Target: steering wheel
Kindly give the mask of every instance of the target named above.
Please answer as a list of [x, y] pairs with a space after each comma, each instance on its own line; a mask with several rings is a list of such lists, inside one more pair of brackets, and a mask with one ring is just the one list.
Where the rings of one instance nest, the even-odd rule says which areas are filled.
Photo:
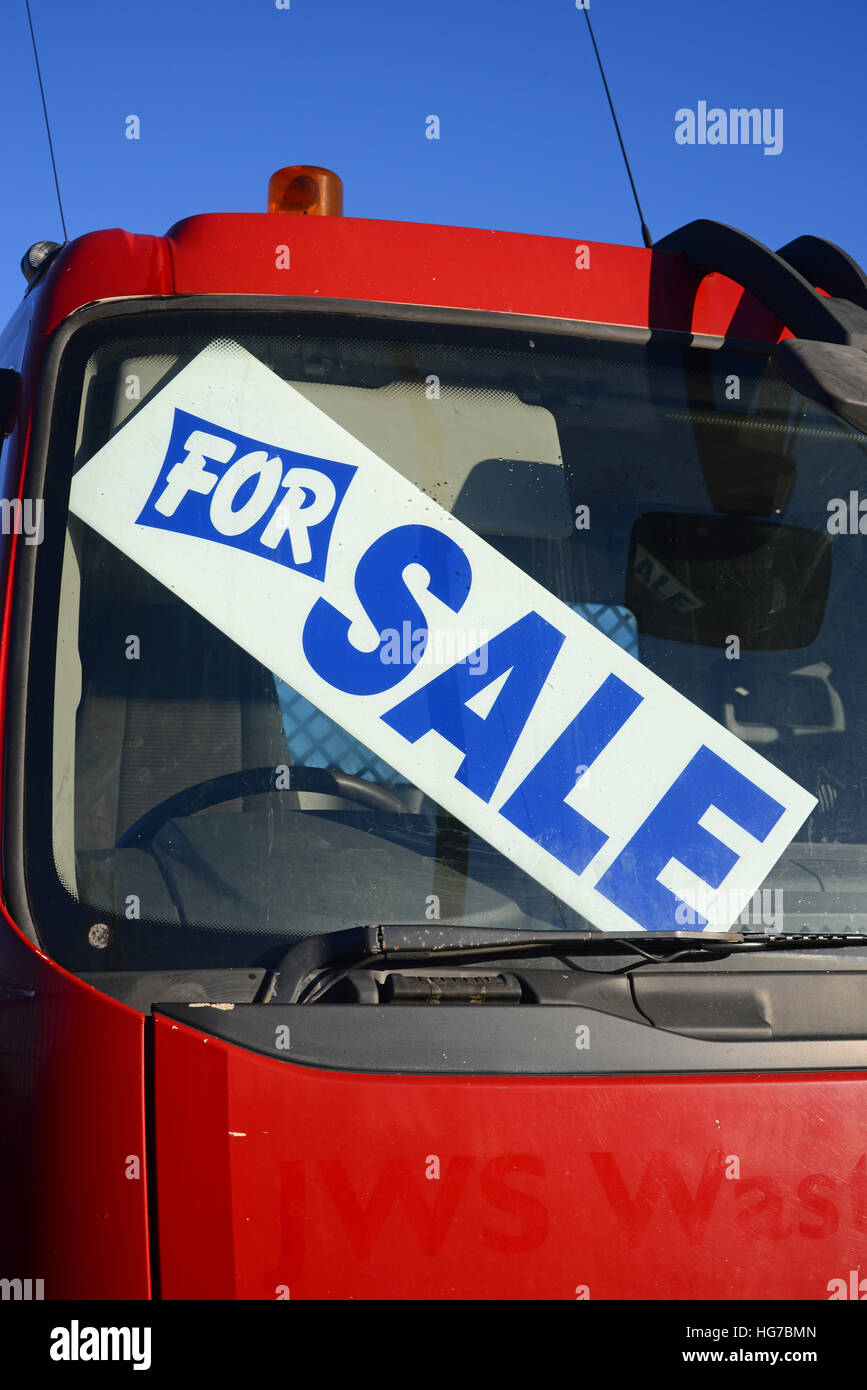
[[130, 848], [148, 844], [163, 825], [176, 816], [186, 816], [237, 797], [281, 790], [303, 791], [342, 796], [380, 811], [407, 814], [408, 808], [400, 798], [383, 787], [339, 770], [292, 765], [288, 770], [288, 786], [275, 787], [276, 768], [271, 766], [243, 770], [208, 779], [185, 789], [165, 799], [150, 809], [130, 826], [117, 841], [115, 848]]

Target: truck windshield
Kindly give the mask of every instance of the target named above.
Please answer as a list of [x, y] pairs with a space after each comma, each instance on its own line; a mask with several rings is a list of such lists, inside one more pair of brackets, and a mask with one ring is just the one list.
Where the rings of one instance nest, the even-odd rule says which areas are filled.
[[230, 337], [561, 600], [817, 797], [815, 810], [739, 920], [752, 932], [855, 932], [867, 929], [867, 651], [860, 624], [867, 555], [858, 491], [865, 475], [865, 439], [782, 383], [763, 350], [601, 339], [480, 324], [417, 323], [346, 314], [192, 309], [94, 319], [70, 338], [59, 373], [45, 491], [45, 537], [38, 556], [28, 732], [27, 873], [34, 918], [47, 949], [72, 970], [269, 965], [300, 937], [375, 922], [582, 930], [593, 925], [508, 860], [65, 508], [71, 476], [185, 365], [219, 337]]

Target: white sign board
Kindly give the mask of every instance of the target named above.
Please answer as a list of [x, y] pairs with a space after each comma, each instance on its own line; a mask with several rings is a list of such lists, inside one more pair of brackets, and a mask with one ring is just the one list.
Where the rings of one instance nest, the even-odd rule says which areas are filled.
[[682, 930], [686, 903], [691, 924], [724, 930], [736, 919], [816, 803], [813, 797], [503, 557], [239, 345], [222, 341], [207, 348], [151, 398], [73, 478], [70, 509], [349, 732], [596, 926], [611, 932]]

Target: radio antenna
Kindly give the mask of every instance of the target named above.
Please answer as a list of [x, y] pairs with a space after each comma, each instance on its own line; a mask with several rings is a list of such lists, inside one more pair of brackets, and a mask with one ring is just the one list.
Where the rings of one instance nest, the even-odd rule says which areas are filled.
[[612, 117], [640, 221], [641, 233], [645, 247], [651, 248], [653, 244], [652, 237], [644, 219], [636, 188], [606, 77], [590, 20], [588, 0], [588, 5], [584, 7], [584, 13]]
[[25, 1], [41, 98], [57, 197], [64, 239], [64, 243], [68, 241], [68, 237], [63, 208], [47, 108], [39, 61], [36, 41], [29, 0]]

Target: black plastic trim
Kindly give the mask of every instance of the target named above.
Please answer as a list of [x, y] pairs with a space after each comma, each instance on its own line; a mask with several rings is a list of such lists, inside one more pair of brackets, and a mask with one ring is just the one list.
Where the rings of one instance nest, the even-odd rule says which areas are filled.
[[232, 967], [232, 968], [183, 971], [159, 971], [82, 972], [79, 978], [105, 994], [147, 1015], [155, 999], [170, 1000], [174, 998], [203, 1007], [213, 1002], [251, 1003], [261, 998], [267, 972], [261, 968]]
[[581, 1006], [467, 1005], [378, 1006], [364, 1005], [236, 1005], [232, 1010], [194, 1009], [182, 1004], [156, 1003], [152, 1012], [207, 1035], [275, 1060], [318, 1069], [383, 1074], [582, 1076], [867, 1071], [867, 1037], [858, 1040], [719, 1042], [685, 1036]]
[[839, 301], [824, 298], [796, 268], [794, 263], [736, 228], [708, 219], [699, 219], [683, 226], [654, 244], [654, 249], [683, 253], [694, 270], [701, 274], [719, 272], [734, 280], [753, 295], [779, 318], [796, 338], [867, 347], [867, 317], [864, 310], [844, 299]]
[[4, 438], [10, 434], [14, 426], [15, 416], [20, 390], [20, 374], [12, 368], [1, 368], [0, 373], [0, 438]]
[[774, 366], [787, 383], [802, 394], [838, 414], [848, 424], [867, 434], [867, 352], [857, 347], [793, 338], [784, 340], [773, 350], [772, 359]]
[[867, 275], [858, 263], [842, 248], [824, 239], [810, 235], [804, 235], [793, 240], [780, 248], [776, 254], [785, 260], [812, 284], [820, 287], [831, 295], [849, 300], [867, 311]]

